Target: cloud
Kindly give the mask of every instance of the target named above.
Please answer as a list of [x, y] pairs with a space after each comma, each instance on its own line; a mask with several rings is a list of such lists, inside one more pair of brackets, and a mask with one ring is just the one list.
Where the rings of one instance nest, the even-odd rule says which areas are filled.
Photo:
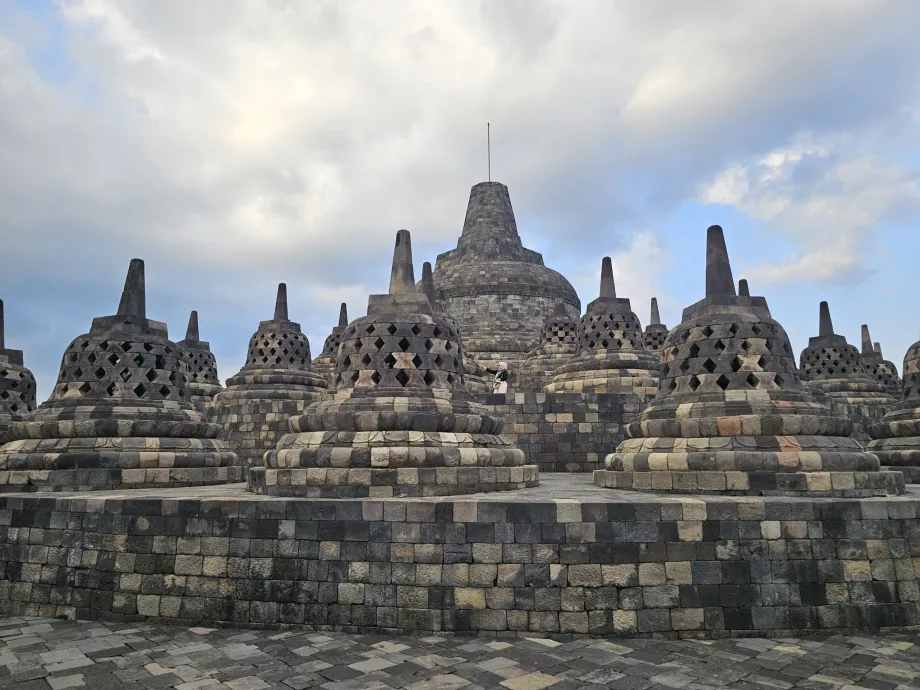
[[757, 159], [728, 168], [702, 189], [701, 198], [706, 203], [732, 206], [751, 218], [762, 222], [767, 231], [784, 234], [797, 248], [778, 263], [764, 263], [747, 272], [754, 278], [769, 283], [808, 281], [827, 283], [864, 280], [872, 269], [874, 253], [873, 233], [887, 216], [920, 215], [920, 189], [917, 185], [917, 173], [906, 166], [884, 160], [855, 146], [847, 137], [817, 141], [806, 136], [791, 145], [773, 150]]
[[[470, 186], [486, 176], [484, 122], [492, 122], [492, 177], [509, 184], [522, 231], [545, 251], [547, 264], [574, 275], [595, 271], [599, 245], [612, 254], [631, 251], [638, 228], [653, 228], [736, 161], [758, 160], [807, 128], [818, 142], [846, 131], [884, 130], [889, 150], [917, 131], [914, 124], [888, 128], [895, 113], [916, 113], [920, 50], [912, 29], [920, 23], [920, 5], [892, 0], [791, 0], [740, 4], [724, 0], [697, 3], [528, 0], [356, 0], [346, 3], [313, 0], [198, 0], [192, 3], [134, 0], [58, 0], [52, 13], [33, 16], [13, 3], [0, 3], [0, 213], [6, 257], [0, 291], [21, 313], [21, 340], [34, 350], [26, 357], [51, 378], [62, 351], [96, 314], [111, 313], [129, 258], [147, 259], [151, 315], [181, 329], [191, 307], [201, 311], [202, 334], [215, 348], [241, 358], [250, 333], [270, 309], [275, 284], [283, 279], [300, 298], [304, 329], [324, 336], [335, 322], [340, 293], [385, 289], [393, 234], [401, 227], [412, 229], [417, 265], [456, 243]], [[843, 215], [879, 216], [878, 208], [893, 208], [879, 182], [876, 195]], [[854, 162], [836, 173], [852, 189], [869, 174]], [[827, 215], [819, 198], [809, 213]]]

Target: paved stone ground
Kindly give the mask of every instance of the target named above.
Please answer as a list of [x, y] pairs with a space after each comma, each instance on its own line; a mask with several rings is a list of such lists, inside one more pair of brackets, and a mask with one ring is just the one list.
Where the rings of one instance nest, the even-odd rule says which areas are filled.
[[88, 687], [98, 690], [116, 688], [234, 689], [238, 690], [323, 688], [333, 690], [405, 688], [411, 690], [441, 690], [489, 688], [519, 690], [602, 688], [641, 690], [648, 688], [783, 690], [794, 687], [818, 690], [866, 688], [876, 690], [897, 690], [920, 687], [920, 631], [847, 637], [815, 635], [798, 639], [748, 639], [709, 641], [607, 640], [491, 639], [460, 637], [361, 636], [332, 633], [191, 629], [144, 624], [126, 625], [23, 617], [0, 619], [0, 688], [7, 690]]

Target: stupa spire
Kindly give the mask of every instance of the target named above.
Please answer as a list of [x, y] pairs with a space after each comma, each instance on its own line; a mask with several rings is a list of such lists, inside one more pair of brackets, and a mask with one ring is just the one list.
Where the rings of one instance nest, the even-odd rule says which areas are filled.
[[708, 228], [707, 233], [706, 260], [706, 296], [724, 295], [735, 296], [736, 292], [729, 259], [721, 226], [713, 225]]
[[659, 311], [658, 302], [656, 297], [651, 297], [651, 307], [650, 320], [648, 325], [661, 325], [661, 321]]
[[552, 315], [554, 319], [556, 318], [560, 318], [569, 319], [568, 314], [566, 310], [564, 300], [557, 300], [555, 303], [553, 313]]
[[339, 316], [338, 325], [340, 328], [344, 327], [348, 325], [347, 306], [346, 302], [342, 302], [340, 306], [340, 312]]
[[827, 301], [821, 301], [819, 307], [819, 337], [830, 336], [835, 334], [828, 303]]
[[142, 259], [132, 259], [130, 263], [118, 309], [117, 316], [122, 317], [125, 322], [132, 323], [146, 323], [145, 274], [145, 267]]
[[881, 347], [879, 342], [875, 342], [874, 345], [874, 352], [880, 356], [882, 356], [882, 352]]
[[417, 292], [414, 276], [414, 272], [412, 260], [411, 237], [408, 230], [403, 229], [398, 231], [395, 244], [392, 264], [391, 277], [389, 285], [389, 294], [409, 294]]
[[5, 329], [4, 310], [3, 301], [4, 300], [0, 299], [0, 350], [5, 349]]
[[748, 283], [746, 279], [740, 279], [738, 285], [738, 296], [745, 297], [750, 297], [750, 293]]
[[199, 341], [200, 339], [199, 335], [198, 312], [193, 309], [190, 313], [185, 340], [188, 341]]
[[873, 345], [868, 326], [866, 323], [861, 326], [861, 353], [864, 355], [870, 355], [874, 354]]
[[430, 262], [424, 262], [422, 273], [421, 288], [423, 292], [432, 306], [436, 303], [435, 291], [432, 267]]
[[279, 283], [277, 291], [273, 320], [288, 320], [289, 316], [288, 310], [287, 289], [285, 283]]
[[612, 259], [608, 256], [603, 258], [600, 284], [599, 299], [616, 299], [616, 293], [612, 267]]

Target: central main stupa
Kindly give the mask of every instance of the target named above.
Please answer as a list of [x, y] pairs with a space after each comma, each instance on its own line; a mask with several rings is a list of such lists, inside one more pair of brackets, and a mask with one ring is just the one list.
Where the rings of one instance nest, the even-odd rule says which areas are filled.
[[524, 247], [519, 236], [508, 190], [505, 185], [497, 182], [482, 182], [472, 187], [462, 233], [456, 248], [438, 256], [433, 276], [437, 297], [446, 312], [456, 319], [462, 331], [464, 345], [471, 356], [484, 366], [494, 370], [498, 362], [505, 361], [513, 371], [538, 342], [545, 322], [551, 317], [558, 301], [562, 302], [567, 313], [575, 322], [580, 317], [581, 304], [575, 290], [565, 277], [544, 265], [542, 255]]

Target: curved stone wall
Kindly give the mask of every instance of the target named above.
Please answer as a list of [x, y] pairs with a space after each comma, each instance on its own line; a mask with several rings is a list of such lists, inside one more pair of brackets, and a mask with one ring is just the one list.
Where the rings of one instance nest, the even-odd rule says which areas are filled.
[[701, 497], [660, 497], [593, 488], [586, 477], [552, 477], [542, 486], [513, 494], [444, 499], [327, 500], [266, 498], [245, 494], [242, 485], [188, 489], [112, 492], [77, 495], [0, 495], [0, 615], [31, 615], [161, 621], [186, 625], [255, 626], [302, 625], [351, 631], [428, 631], [536, 634], [551, 633], [709, 637], [917, 625], [920, 594], [915, 556], [920, 548], [920, 495], [856, 500]]

